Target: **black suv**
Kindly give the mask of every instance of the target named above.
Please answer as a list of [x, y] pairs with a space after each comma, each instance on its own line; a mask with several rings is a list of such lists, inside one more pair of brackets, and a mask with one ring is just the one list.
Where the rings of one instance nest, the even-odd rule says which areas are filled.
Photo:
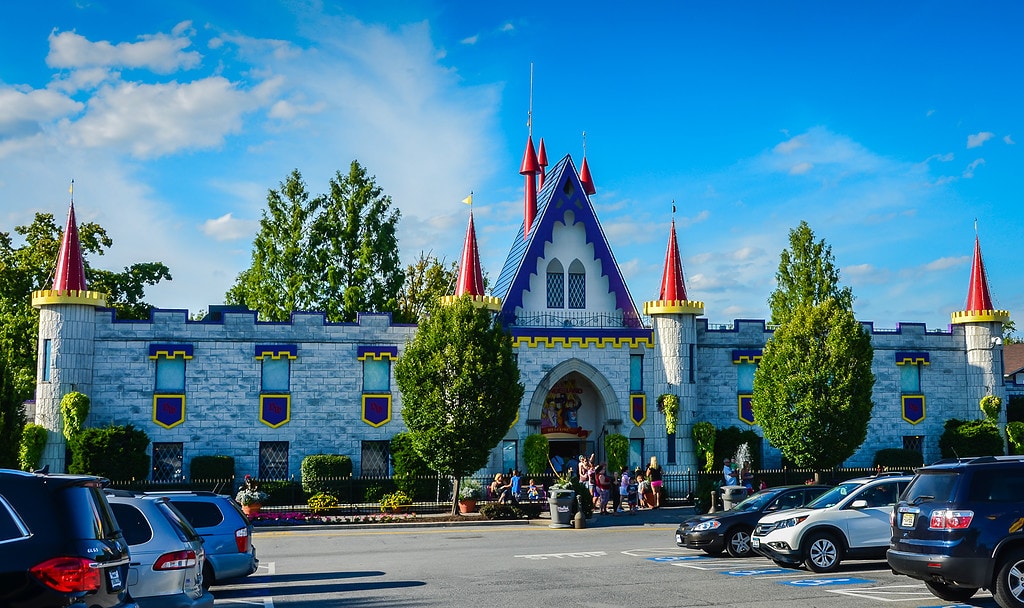
[[944, 461], [921, 468], [894, 508], [892, 516], [892, 537], [886, 559], [894, 573], [907, 575], [923, 581], [934, 595], [948, 601], [964, 601], [974, 595], [979, 588], [990, 589], [1001, 607], [1024, 607], [1024, 459], [1024, 455], [970, 458]]
[[103, 492], [107, 480], [90, 476], [46, 474], [0, 469], [0, 606], [15, 606], [28, 608], [57, 607], [138, 608], [128, 597], [129, 549]]

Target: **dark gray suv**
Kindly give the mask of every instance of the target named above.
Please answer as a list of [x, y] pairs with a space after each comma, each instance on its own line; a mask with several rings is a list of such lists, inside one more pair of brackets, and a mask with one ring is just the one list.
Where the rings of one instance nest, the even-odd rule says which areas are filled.
[[102, 491], [108, 480], [92, 476], [34, 473], [0, 469], [0, 606], [15, 606], [22, 608], [65, 607], [138, 608], [128, 595], [129, 547]]
[[998, 604], [1005, 608], [1024, 608], [1024, 456], [990, 456], [943, 461], [921, 468], [894, 508], [891, 518], [892, 536], [886, 559], [894, 572], [922, 580], [934, 595], [948, 601], [965, 601], [982, 588], [991, 590]]

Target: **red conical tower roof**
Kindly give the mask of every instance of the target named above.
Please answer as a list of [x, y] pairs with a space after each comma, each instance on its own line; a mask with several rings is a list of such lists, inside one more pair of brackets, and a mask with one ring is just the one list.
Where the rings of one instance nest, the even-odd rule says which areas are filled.
[[70, 206], [67, 222], [59, 252], [52, 289], [56, 291], [87, 291], [87, 287], [84, 269], [84, 262], [81, 250], [73, 203]]
[[540, 169], [537, 156], [534, 145], [532, 140], [532, 136], [529, 136], [520, 171], [520, 175], [529, 175], [536, 174]]
[[683, 300], [687, 299], [680, 257], [677, 243], [675, 223], [673, 218], [665, 261], [664, 270], [659, 299], [665, 301]]
[[964, 311], [952, 313], [952, 322], [956, 324], [974, 322], [995, 322], [1004, 323], [1009, 320], [1009, 312], [1004, 310], [994, 310], [982, 257], [979, 240], [976, 234], [975, 244], [967, 299]]
[[549, 164], [548, 162], [544, 140], [542, 137], [539, 142], [539, 146], [537, 156], [537, 160], [539, 167], [539, 180], [538, 189], [542, 189], [546, 175], [546, 168]]
[[[699, 301], [689, 301], [687, 297], [676, 234], [675, 222], [673, 217], [671, 224], [669, 239], [666, 253], [663, 277], [658, 300], [644, 302], [644, 314], [651, 315], [687, 314], [698, 315], [704, 315], [704, 303]], [[675, 204], [673, 200], [673, 215], [675, 212]]]
[[484, 286], [481, 268], [480, 264], [472, 210], [471, 212], [463, 249], [458, 279], [455, 291], [456, 296], [468, 295], [473, 296], [484, 296]]
[[593, 195], [597, 192], [591, 174], [586, 157], [584, 157], [580, 172], [580, 181], [587, 195]]
[[979, 238], [976, 236], [969, 287], [965, 310], [969, 312], [986, 311], [993, 309], [992, 303], [981, 253]]

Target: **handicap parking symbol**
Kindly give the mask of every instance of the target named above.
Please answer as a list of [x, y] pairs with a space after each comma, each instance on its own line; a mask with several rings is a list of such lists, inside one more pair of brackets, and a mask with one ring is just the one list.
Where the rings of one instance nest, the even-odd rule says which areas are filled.
[[665, 563], [706, 559], [706, 556], [694, 555], [689, 556], [662, 556], [645, 558], [650, 561]]
[[801, 579], [789, 581], [779, 581], [781, 584], [800, 587], [814, 587], [834, 585], [863, 584], [872, 583], [873, 581], [865, 579], [853, 578], [821, 578], [819, 579]]

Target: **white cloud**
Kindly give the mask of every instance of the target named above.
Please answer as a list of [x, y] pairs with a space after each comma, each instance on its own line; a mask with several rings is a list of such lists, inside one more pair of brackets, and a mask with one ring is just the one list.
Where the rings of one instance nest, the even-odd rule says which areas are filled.
[[1004, 143], [1008, 144], [1009, 145], [1014, 145], [1015, 141], [1012, 139], [1011, 135], [1005, 135], [1003, 138]]
[[515, 26], [511, 23], [507, 22], [502, 26], [500, 31], [505, 32], [515, 31]]
[[201, 227], [202, 232], [218, 241], [238, 240], [239, 239], [253, 237], [259, 226], [259, 221], [244, 220], [240, 220], [233, 218], [231, 212], [218, 218], [206, 220]]
[[968, 135], [967, 142], [967, 148], [969, 149], [982, 146], [985, 142], [994, 137], [994, 133], [990, 132], [978, 132], [980, 133]]
[[156, 157], [182, 150], [215, 147], [221, 145], [227, 135], [241, 132], [243, 114], [258, 108], [263, 102], [258, 93], [241, 89], [238, 84], [218, 76], [183, 84], [174, 83], [158, 84], [123, 83], [102, 88], [90, 99], [85, 116], [67, 127], [73, 144], [89, 148], [113, 146], [130, 150], [133, 155], [144, 158]]
[[974, 172], [977, 167], [985, 164], [985, 160], [982, 157], [971, 162], [964, 171], [962, 175], [965, 178], [969, 179], [974, 177]]
[[119, 67], [137, 69], [147, 69], [159, 74], [169, 74], [182, 69], [194, 68], [201, 62], [202, 56], [196, 51], [184, 51], [193, 43], [189, 37], [194, 34], [190, 22], [182, 22], [173, 29], [171, 35], [161, 34], [141, 36], [139, 42], [125, 42], [113, 44], [107, 41], [92, 42], [75, 32], [50, 32], [50, 51], [46, 59], [48, 65], [55, 68], [66, 69], [104, 67]]
[[794, 175], [802, 175], [810, 172], [813, 167], [813, 164], [809, 162], [801, 162], [792, 166], [789, 171], [789, 174]]
[[79, 102], [55, 91], [42, 89], [24, 91], [10, 87], [0, 87], [0, 140], [11, 138], [29, 136], [41, 131], [43, 124], [79, 112], [84, 106]]
[[959, 266], [969, 263], [970, 259], [968, 256], [958, 256], [954, 257], [942, 257], [927, 263], [923, 267], [924, 270], [929, 272], [940, 271]]
[[471, 45], [475, 45], [479, 39], [479, 35], [473, 35], [460, 40], [460, 44]]

